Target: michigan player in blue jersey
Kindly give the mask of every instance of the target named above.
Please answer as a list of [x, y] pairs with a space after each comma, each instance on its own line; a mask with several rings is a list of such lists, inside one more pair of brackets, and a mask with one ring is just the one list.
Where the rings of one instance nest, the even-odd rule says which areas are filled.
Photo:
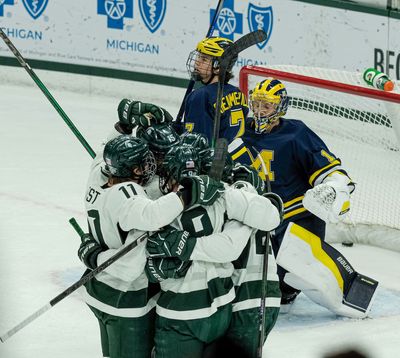
[[[225, 49], [233, 42], [225, 38], [217, 37], [204, 38], [200, 43], [198, 43], [196, 50], [192, 51], [189, 56], [187, 62], [187, 67], [191, 78], [200, 82], [205, 85], [193, 91], [187, 98], [185, 105], [184, 125], [186, 131], [204, 134], [211, 143], [215, 112], [218, 83], [219, 63], [221, 57]], [[229, 144], [234, 138], [241, 136], [244, 132], [245, 126], [245, 119], [248, 113], [248, 106], [246, 96], [236, 87], [228, 83], [232, 76], [232, 68], [236, 58], [231, 64], [227, 70], [226, 80], [223, 90], [223, 96], [221, 106], [221, 118], [219, 136], [227, 139]]]
[[300, 120], [283, 118], [288, 109], [289, 99], [285, 86], [277, 79], [269, 78], [257, 84], [249, 95], [249, 104], [254, 116], [248, 119], [244, 135], [233, 142], [230, 147], [233, 159], [242, 163], [252, 165], [265, 177], [262, 167], [268, 172], [272, 190], [280, 196], [284, 203], [284, 221], [275, 231], [272, 237], [272, 243], [279, 267], [278, 271], [282, 293], [282, 304], [292, 302], [301, 290], [311, 299], [338, 314], [353, 317], [364, 317], [368, 312], [378, 282], [358, 274], [346, 259], [335, 249], [324, 242], [326, 223], [340, 221], [350, 209], [350, 195], [354, 189], [354, 184], [343, 167], [341, 161], [328, 149], [323, 140]]

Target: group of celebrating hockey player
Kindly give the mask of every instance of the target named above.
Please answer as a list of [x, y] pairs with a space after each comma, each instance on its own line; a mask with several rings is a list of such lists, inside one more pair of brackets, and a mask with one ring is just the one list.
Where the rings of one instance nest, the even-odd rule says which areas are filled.
[[[208, 175], [213, 165], [214, 150], [211, 146], [219, 73], [219, 60], [231, 41], [220, 37], [212, 37], [202, 40], [188, 58], [187, 64], [191, 77], [204, 85], [191, 93], [186, 99], [184, 123], [174, 122], [167, 110], [154, 104], [123, 98], [118, 107], [118, 121], [91, 165], [85, 200], [89, 229], [78, 250], [78, 256], [90, 271], [135, 240], [140, 240], [137, 246], [85, 284], [84, 299], [99, 321], [103, 357], [118, 358], [154, 357], [159, 358], [242, 357], [258, 357], [261, 296], [266, 291], [264, 341], [276, 322], [281, 305], [287, 307], [301, 292], [336, 314], [357, 318], [366, 317], [378, 282], [359, 274], [340, 253], [324, 241], [326, 223], [338, 223], [350, 209], [350, 195], [356, 187], [337, 158], [317, 135], [300, 120], [284, 119], [289, 105], [289, 98], [284, 85], [278, 79], [268, 78], [257, 84], [249, 93], [249, 107], [245, 95], [236, 87], [229, 84], [233, 63], [228, 69], [222, 97], [220, 136], [228, 140], [229, 150], [220, 181]], [[263, 266], [265, 249], [269, 251], [267, 275], [263, 281]], [[265, 245], [266, 231], [271, 232], [271, 249]], [[269, 179], [272, 192], [267, 192], [263, 182]]]

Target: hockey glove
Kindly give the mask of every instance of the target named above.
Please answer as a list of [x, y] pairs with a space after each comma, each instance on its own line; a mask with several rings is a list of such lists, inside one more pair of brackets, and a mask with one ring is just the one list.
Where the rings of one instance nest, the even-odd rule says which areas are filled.
[[196, 238], [191, 236], [187, 231], [181, 231], [170, 226], [155, 233], [148, 238], [147, 243], [147, 250], [151, 258], [152, 257], [156, 257], [160, 258], [173, 257], [178, 258], [182, 261], [188, 261], [194, 249], [196, 242]]
[[280, 221], [281, 224], [283, 220], [284, 210], [284, 205], [282, 200], [279, 195], [275, 193], [270, 192], [268, 193], [263, 194], [263, 197], [267, 198], [270, 200], [271, 204], [275, 206], [277, 209], [279, 213]]
[[224, 191], [224, 187], [222, 183], [213, 179], [206, 175], [199, 176], [192, 176], [183, 178], [179, 183], [184, 187], [177, 193], [180, 193], [182, 201], [183, 201], [185, 210], [195, 205], [204, 205], [202, 206], [212, 205], [221, 195]]
[[328, 223], [336, 223], [340, 221], [350, 209], [350, 198], [349, 187], [335, 182], [330, 183], [323, 183], [315, 186], [314, 188], [307, 190], [303, 199], [303, 206], [309, 211], [316, 216]]
[[263, 181], [259, 175], [257, 170], [254, 168], [248, 165], [242, 164], [237, 163], [233, 168], [232, 170], [233, 176], [233, 180], [234, 182], [239, 181], [245, 181], [250, 183], [250, 184], [254, 186], [257, 191], [258, 194], [262, 194], [265, 190], [265, 186]]
[[78, 256], [80, 260], [84, 263], [86, 267], [92, 270], [97, 268], [97, 258], [99, 254], [103, 251], [100, 245], [94, 238], [91, 234], [85, 234], [81, 240], [81, 244], [78, 250]]
[[145, 272], [147, 277], [150, 282], [156, 283], [160, 282], [169, 278], [179, 278], [184, 277], [186, 273], [191, 265], [191, 261], [183, 262], [178, 259], [174, 258], [161, 258], [163, 259], [149, 257], [146, 264], [145, 268]]
[[146, 128], [154, 124], [158, 124], [168, 122], [172, 122], [172, 117], [169, 112], [164, 109], [160, 107], [150, 103], [146, 103], [138, 101], [134, 101], [126, 99], [123, 99], [120, 103], [118, 107], [118, 113], [119, 121], [117, 124], [125, 133], [130, 134], [132, 131], [132, 129], [139, 125]]

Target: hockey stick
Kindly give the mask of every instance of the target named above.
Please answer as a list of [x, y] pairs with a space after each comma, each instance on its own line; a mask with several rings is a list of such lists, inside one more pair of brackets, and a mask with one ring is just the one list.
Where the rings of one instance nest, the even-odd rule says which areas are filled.
[[[188, 96], [192, 91], [194, 87], [196, 81], [192, 79], [189, 80], [188, 86], [183, 99], [179, 110], [176, 119], [176, 123], [181, 123], [182, 121], [185, 106], [186, 100]], [[213, 33], [215, 28], [216, 22], [218, 18], [224, 2], [224, 0], [219, 0], [215, 13], [208, 30], [206, 36], [206, 37], [210, 37]]]
[[219, 133], [221, 113], [221, 103], [223, 94], [223, 90], [227, 69], [234, 59], [240, 52], [257, 43], [262, 42], [266, 39], [267, 35], [264, 31], [258, 30], [244, 36], [232, 44], [226, 49], [221, 57], [219, 71], [216, 105], [216, 110], [214, 118], [213, 136], [211, 146], [214, 150], [214, 156], [209, 175], [213, 178], [220, 181], [222, 177], [228, 151], [228, 141], [224, 138], [219, 138]]
[[[268, 271], [268, 262], [270, 239], [270, 232], [266, 230], [265, 239], [265, 249], [263, 257], [262, 283], [262, 288], [260, 304], [260, 315], [259, 338], [259, 343], [257, 353], [257, 358], [262, 358], [263, 347], [264, 343], [265, 330], [266, 314], [266, 310], [265, 306], [266, 300], [266, 283]], [[259, 158], [265, 178], [266, 192], [271, 192], [271, 186], [268, 172], [264, 161], [260, 153], [258, 153], [257, 156]], [[256, 148], [252, 148], [257, 152]]]
[[221, 181], [226, 160], [226, 156], [228, 155], [228, 143], [226, 139], [224, 138], [218, 138], [214, 149], [214, 155], [209, 174], [210, 177], [218, 181]]
[[91, 156], [93, 158], [95, 157], [95, 153], [93, 150], [67, 115], [48, 90], [35, 73], [30, 66], [25, 60], [2, 29], [0, 27], [0, 36], [4, 41], [21, 65], [28, 73], [46, 97], [60, 115], [64, 121], [68, 126], [74, 134]]
[[213, 136], [213, 141], [211, 146], [214, 147], [219, 136], [220, 123], [221, 113], [221, 103], [223, 94], [223, 90], [227, 69], [237, 55], [244, 50], [258, 43], [265, 41], [268, 35], [262, 30], [258, 30], [245, 35], [225, 49], [220, 61], [218, 84], [217, 93], [216, 106], [216, 110], [214, 119]]
[[[36, 311], [14, 327], [1, 336], [0, 337], [0, 341], [3, 343], [12, 336], [35, 320], [65, 298], [82, 286], [117, 260], [126, 254], [140, 243], [147, 238], [148, 234], [147, 232], [130, 243], [96, 268], [91, 271], [61, 293], [55, 297], [42, 307]], [[69, 221], [81, 238], [84, 234], [83, 230], [79, 226], [75, 219], [71, 218]]]

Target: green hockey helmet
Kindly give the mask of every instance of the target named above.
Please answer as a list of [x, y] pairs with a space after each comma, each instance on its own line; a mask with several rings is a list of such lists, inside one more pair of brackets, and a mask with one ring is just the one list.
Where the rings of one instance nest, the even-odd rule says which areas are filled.
[[166, 123], [160, 124], [154, 124], [148, 128], [140, 127], [137, 129], [136, 136], [145, 140], [148, 144], [149, 148], [153, 153], [156, 157], [160, 156], [164, 157], [167, 152], [174, 146], [179, 144], [180, 140], [180, 137], [172, 127], [172, 126]]
[[156, 160], [157, 166], [157, 170], [156, 174], [160, 176], [163, 175], [163, 164], [164, 158], [167, 152], [173, 147], [179, 144], [180, 140], [179, 136], [176, 132], [171, 125], [165, 123], [161, 124], [155, 124], [151, 126], [146, 128], [140, 127], [137, 129], [136, 136], [145, 140], [148, 144], [149, 148], [154, 155]]
[[[147, 144], [143, 139], [133, 137], [129, 135], [121, 135], [109, 141], [105, 146], [103, 154], [103, 158], [105, 163], [105, 170], [110, 176], [122, 178], [130, 178], [138, 181], [139, 184], [143, 185], [150, 181], [154, 175], [156, 170], [156, 165], [154, 157]], [[135, 174], [132, 170], [138, 167], [140, 174]]]
[[174, 183], [180, 182], [184, 177], [192, 176], [200, 174], [200, 170], [201, 164], [198, 152], [195, 148], [190, 147], [186, 145], [179, 145], [170, 149], [170, 150], [166, 155], [163, 164], [164, 172], [162, 177], [160, 177], [160, 189], [164, 192], [169, 191], [167, 187], [171, 181]]
[[180, 137], [180, 144], [189, 146], [195, 148], [200, 152], [209, 148], [209, 143], [207, 137], [202, 134], [198, 133], [188, 132], [184, 132]]

